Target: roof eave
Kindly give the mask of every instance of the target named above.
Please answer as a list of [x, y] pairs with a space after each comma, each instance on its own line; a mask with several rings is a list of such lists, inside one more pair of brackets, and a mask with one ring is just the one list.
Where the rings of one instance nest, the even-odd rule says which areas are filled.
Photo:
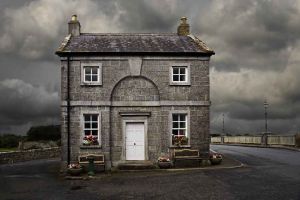
[[55, 54], [61, 57], [72, 56], [84, 56], [88, 55], [91, 56], [95, 55], [100, 56], [98, 55], [105, 56], [150, 56], [179, 56], [177, 57], [186, 56], [197, 56], [204, 57], [209, 56], [209, 57], [215, 54], [215, 52], [214, 51], [200, 52], [80, 52], [62, 51], [56, 51]]

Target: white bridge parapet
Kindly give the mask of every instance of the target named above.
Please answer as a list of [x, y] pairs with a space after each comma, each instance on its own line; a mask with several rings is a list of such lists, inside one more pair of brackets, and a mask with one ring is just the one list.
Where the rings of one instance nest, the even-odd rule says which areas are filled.
[[258, 135], [255, 135], [251, 136], [223, 136], [211, 137], [211, 143], [214, 144], [247, 144], [252, 145], [250, 144], [257, 145], [263, 145], [270, 146], [274, 145], [291, 146], [297, 146], [296, 141], [296, 139], [297, 135], [262, 135], [256, 136]]

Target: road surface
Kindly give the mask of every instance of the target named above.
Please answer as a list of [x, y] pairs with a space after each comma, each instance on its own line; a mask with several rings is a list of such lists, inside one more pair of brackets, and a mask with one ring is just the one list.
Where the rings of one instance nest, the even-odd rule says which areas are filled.
[[211, 148], [217, 151], [240, 161], [246, 165], [246, 167], [223, 173], [222, 171], [212, 176], [222, 181], [222, 183], [228, 183], [230, 193], [237, 199], [295, 199], [300, 200], [300, 151], [295, 151], [282, 149], [268, 148], [245, 147], [237, 146], [215, 145], [211, 145]]
[[33, 200], [37, 199], [46, 200], [51, 199], [55, 200], [66, 199], [78, 200], [87, 199], [91, 200], [102, 199], [177, 199], [218, 199], [225, 200], [230, 199], [269, 200], [280, 200], [291, 199], [300, 200], [300, 152], [285, 150], [260, 148], [229, 146], [222, 146], [220, 145], [211, 147], [227, 156], [230, 156], [244, 163], [246, 167], [230, 169], [217, 169], [213, 170], [209, 169], [193, 171], [173, 172], [150, 172], [118, 173], [104, 176], [94, 180], [65, 180], [58, 175], [59, 165], [59, 160], [50, 160], [34, 161], [10, 165], [0, 165], [0, 200], [14, 200], [18, 199], [27, 200]]

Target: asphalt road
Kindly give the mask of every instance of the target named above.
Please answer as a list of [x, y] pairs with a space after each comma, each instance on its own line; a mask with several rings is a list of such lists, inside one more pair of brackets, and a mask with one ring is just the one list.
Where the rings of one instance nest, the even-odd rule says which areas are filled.
[[59, 165], [59, 160], [49, 160], [35, 161], [10, 165], [4, 165], [0, 166], [0, 199], [6, 200], [19, 199], [25, 200], [44, 199], [42, 200], [53, 199], [73, 199], [71, 200], [87, 199], [91, 200], [96, 199], [182, 199], [248, 199], [254, 200], [258, 199], [269, 200], [300, 199], [300, 152], [286, 150], [229, 146], [212, 146], [212, 148], [222, 153], [226, 156], [230, 156], [244, 163], [246, 167], [231, 169], [209, 169], [193, 171], [171, 172], [149, 172], [119, 173], [108, 175], [104, 175], [97, 179], [93, 180], [65, 180], [58, 175]]
[[300, 151], [295, 151], [282, 149], [264, 148], [232, 146], [221, 145], [211, 145], [211, 148], [219, 152], [236, 159], [242, 162], [246, 167], [225, 172], [219, 171], [211, 176], [218, 179], [224, 183], [228, 183], [230, 194], [234, 196], [237, 199], [280, 199], [284, 200], [289, 199], [296, 199], [300, 200]]

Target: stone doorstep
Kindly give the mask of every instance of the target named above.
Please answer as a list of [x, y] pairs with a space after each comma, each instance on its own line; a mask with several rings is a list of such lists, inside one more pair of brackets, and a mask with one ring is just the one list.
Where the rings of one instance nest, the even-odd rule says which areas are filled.
[[155, 164], [153, 162], [149, 161], [127, 161], [123, 163], [119, 163], [117, 167], [120, 170], [144, 170], [155, 169], [157, 168]]

